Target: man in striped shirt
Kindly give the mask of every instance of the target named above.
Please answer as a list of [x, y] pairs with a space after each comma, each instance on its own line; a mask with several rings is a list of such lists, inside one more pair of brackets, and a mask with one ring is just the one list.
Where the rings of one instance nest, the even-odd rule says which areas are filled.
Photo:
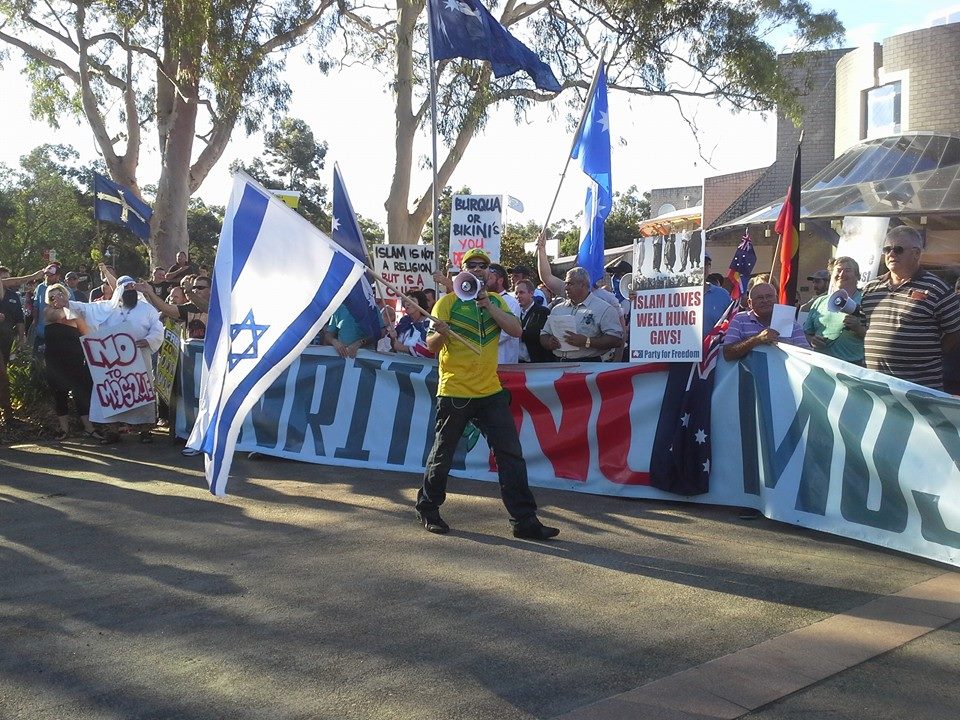
[[944, 389], [943, 356], [960, 346], [960, 299], [943, 280], [919, 267], [924, 242], [917, 231], [907, 226], [900, 226], [891, 230], [886, 237], [882, 255], [889, 273], [867, 284], [863, 290], [862, 309], [866, 317], [865, 326], [850, 318], [851, 327], [864, 334], [866, 365], [870, 369], [934, 389]]

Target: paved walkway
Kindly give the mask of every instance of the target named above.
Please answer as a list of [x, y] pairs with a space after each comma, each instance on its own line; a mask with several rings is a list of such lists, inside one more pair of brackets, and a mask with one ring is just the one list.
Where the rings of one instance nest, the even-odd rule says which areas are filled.
[[728, 509], [538, 491], [543, 518], [562, 527], [560, 542], [541, 544], [513, 540], [492, 484], [455, 481], [443, 516], [455, 527], [450, 536], [430, 536], [415, 524], [411, 510], [417, 478], [407, 475], [238, 458], [226, 500], [210, 497], [203, 484], [200, 458], [183, 459], [175, 446], [127, 444], [104, 448], [78, 443], [0, 448], [0, 719], [135, 718], [447, 718], [480, 719], [583, 718], [942, 718], [960, 715], [960, 621], [958, 574], [944, 567], [766, 520], [741, 521]]

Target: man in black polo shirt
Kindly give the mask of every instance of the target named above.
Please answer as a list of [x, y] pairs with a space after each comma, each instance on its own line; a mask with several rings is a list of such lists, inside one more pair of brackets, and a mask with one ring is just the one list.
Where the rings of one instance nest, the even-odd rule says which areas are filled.
[[960, 299], [943, 280], [919, 267], [923, 248], [923, 240], [917, 231], [907, 226], [901, 226], [891, 230], [886, 237], [882, 255], [889, 273], [870, 282], [863, 289], [862, 309], [866, 317], [865, 327], [852, 315], [846, 319], [853, 331], [864, 335], [866, 364], [870, 369], [934, 389], [944, 389], [943, 356], [960, 347]]

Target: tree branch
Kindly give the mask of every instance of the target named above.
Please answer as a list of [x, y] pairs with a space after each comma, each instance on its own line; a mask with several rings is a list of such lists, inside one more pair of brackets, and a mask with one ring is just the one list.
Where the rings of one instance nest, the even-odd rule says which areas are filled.
[[265, 55], [283, 47], [304, 36], [320, 19], [325, 11], [332, 6], [335, 0], [321, 0], [314, 10], [304, 21], [284, 32], [277, 35], [266, 42], [260, 45], [259, 50]]
[[37, 61], [61, 71], [65, 75], [75, 82], [79, 84], [80, 78], [78, 72], [61, 60], [45, 52], [14, 36], [12, 36], [0, 31], [0, 39], [20, 49], [29, 57]]

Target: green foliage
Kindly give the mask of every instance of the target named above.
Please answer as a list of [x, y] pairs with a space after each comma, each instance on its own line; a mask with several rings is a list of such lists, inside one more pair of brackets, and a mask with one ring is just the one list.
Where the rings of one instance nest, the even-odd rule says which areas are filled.
[[102, 256], [120, 272], [138, 276], [144, 275], [147, 267], [147, 247], [127, 230], [102, 223], [98, 229], [93, 217], [92, 171], [104, 168], [79, 165], [79, 156], [73, 148], [65, 145], [41, 145], [22, 157], [18, 170], [0, 169], [0, 263], [7, 265], [14, 274], [26, 274], [42, 267], [47, 263], [46, 251], [55, 250], [57, 260], [67, 269], [92, 268]]
[[[454, 192], [451, 186], [445, 186], [442, 191], [438, 200], [437, 228], [438, 246], [440, 257], [439, 267], [449, 267], [449, 259], [448, 255], [452, 207], [454, 194], [471, 194], [471, 188], [464, 186]], [[433, 244], [433, 226], [431, 218], [421, 231], [421, 241], [425, 244]]]
[[10, 381], [11, 401], [15, 410], [34, 409], [50, 404], [50, 395], [45, 373], [43, 360], [28, 350], [21, 349], [6, 367]]
[[[242, 170], [269, 189], [284, 189], [297, 191], [301, 194], [297, 211], [324, 232], [329, 232], [332, 223], [328, 197], [328, 188], [321, 181], [322, 172], [325, 168], [325, 157], [328, 149], [327, 142], [317, 142], [309, 124], [299, 119], [286, 117], [281, 120], [275, 129], [265, 134], [263, 158], [257, 157], [248, 164], [238, 160], [231, 164], [231, 170]], [[375, 221], [358, 216], [358, 224], [367, 243], [382, 243], [385, 236], [384, 230]]]
[[604, 248], [619, 247], [630, 244], [638, 235], [640, 222], [650, 218], [650, 210], [649, 193], [640, 194], [635, 184], [623, 192], [614, 192], [614, 200], [612, 209], [604, 224]]
[[192, 261], [197, 265], [212, 269], [215, 258], [225, 212], [225, 208], [221, 206], [208, 206], [200, 198], [191, 198], [187, 221], [190, 241], [189, 254]]

